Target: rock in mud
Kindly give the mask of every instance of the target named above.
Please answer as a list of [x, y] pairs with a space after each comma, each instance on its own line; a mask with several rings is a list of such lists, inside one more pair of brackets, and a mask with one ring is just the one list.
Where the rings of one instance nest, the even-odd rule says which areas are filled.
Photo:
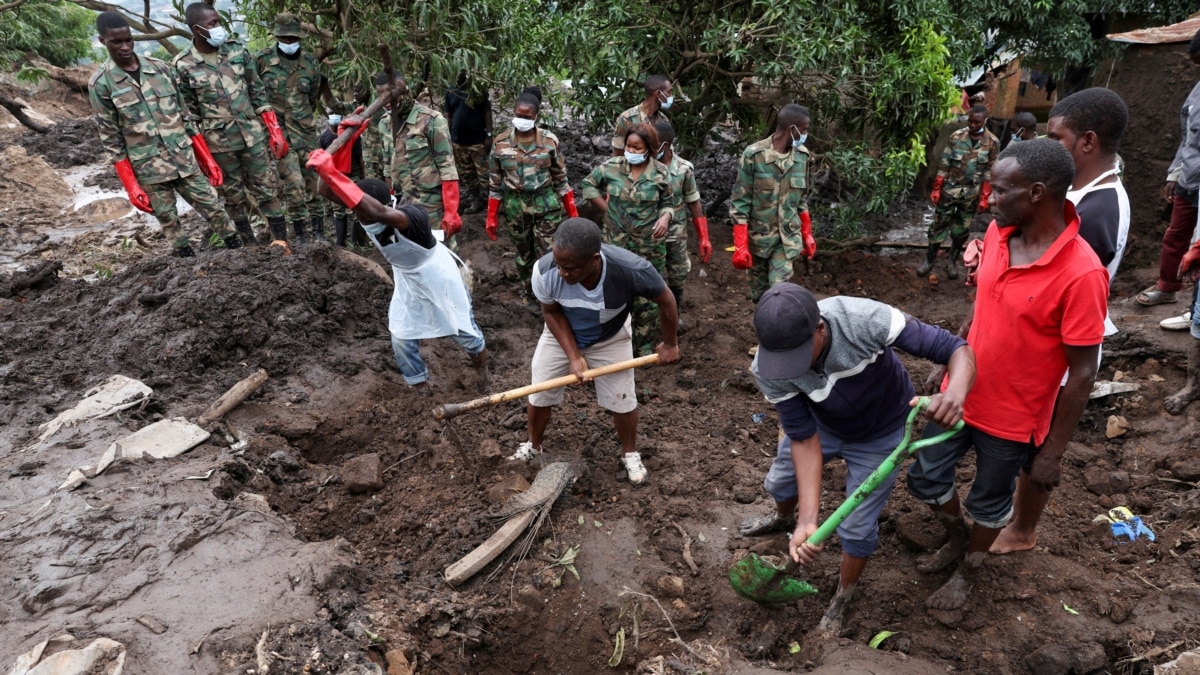
[[1102, 646], [1092, 642], [1079, 645], [1051, 644], [1038, 649], [1025, 657], [1025, 665], [1036, 675], [1060, 675], [1068, 673], [1082, 674], [1089, 673], [1104, 667], [1108, 659]]
[[521, 474], [513, 474], [506, 477], [488, 489], [487, 493], [488, 499], [492, 504], [500, 505], [508, 501], [509, 498], [530, 488], [530, 483]]
[[387, 664], [387, 675], [412, 675], [413, 671], [409, 661], [402, 650], [395, 649], [387, 652], [385, 656]]
[[1176, 463], [1171, 469], [1173, 474], [1177, 479], [1192, 482], [1200, 480], [1200, 459], [1189, 459]]
[[1111, 415], [1107, 421], [1106, 432], [1106, 437], [1111, 439], [1123, 436], [1130, 430], [1130, 423], [1122, 416]]
[[1094, 467], [1085, 471], [1085, 481], [1087, 489], [1097, 495], [1114, 495], [1127, 492], [1132, 484], [1128, 473], [1124, 471], [1108, 471], [1099, 467]]
[[342, 481], [350, 493], [355, 494], [378, 491], [383, 488], [383, 471], [382, 460], [378, 454], [372, 453], [353, 458], [343, 465], [342, 476]]
[[672, 575], [665, 575], [658, 578], [655, 585], [664, 596], [672, 598], [679, 598], [683, 597], [685, 590], [684, 580], [680, 577]]

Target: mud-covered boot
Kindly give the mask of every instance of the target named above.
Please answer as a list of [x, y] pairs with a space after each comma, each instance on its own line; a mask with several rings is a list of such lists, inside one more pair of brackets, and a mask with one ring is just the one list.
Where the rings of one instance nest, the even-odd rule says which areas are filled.
[[226, 249], [231, 250], [240, 248], [242, 245], [241, 237], [235, 232], [231, 232], [223, 237], [222, 240]]
[[469, 355], [472, 367], [476, 370], [478, 387], [480, 393], [486, 393], [490, 385], [490, 378], [488, 366], [487, 350], [486, 348], [479, 353], [474, 355]]
[[927, 276], [932, 270], [940, 247], [940, 243], [930, 243], [927, 252], [927, 257], [925, 261], [916, 271], [916, 275], [920, 277]]
[[355, 220], [353, 221], [352, 240], [355, 245], [362, 247], [369, 247], [371, 242], [361, 224], [359, 221]]
[[472, 189], [468, 191], [467, 202], [462, 214], [475, 214], [483, 212], [485, 202], [482, 198], [478, 189]]
[[312, 232], [314, 241], [326, 241], [325, 220], [323, 216], [312, 216], [311, 219]]
[[293, 221], [292, 225], [295, 233], [295, 241], [297, 245], [303, 245], [307, 244], [309, 240], [306, 230], [307, 223], [305, 219], [300, 219]]
[[272, 239], [276, 241], [287, 241], [287, 225], [284, 217], [269, 217], [267, 220], [269, 228], [271, 232]]
[[192, 258], [196, 257], [195, 253], [190, 244], [185, 241], [182, 245], [177, 245], [173, 247], [172, 255], [179, 258]]
[[337, 216], [333, 218], [334, 229], [335, 245], [342, 247], [346, 247], [347, 224], [347, 220], [345, 216]]
[[243, 245], [248, 246], [254, 246], [258, 244], [252, 227], [248, 219], [234, 219], [235, 228], [242, 241]]
[[958, 279], [959, 273], [958, 269], [961, 262], [962, 251], [966, 241], [965, 238], [952, 240], [951, 246], [949, 252], [947, 277], [952, 280]]

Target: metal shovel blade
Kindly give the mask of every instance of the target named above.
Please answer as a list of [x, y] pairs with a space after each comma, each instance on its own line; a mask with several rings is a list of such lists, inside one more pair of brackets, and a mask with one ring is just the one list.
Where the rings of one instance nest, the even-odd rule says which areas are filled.
[[741, 597], [764, 604], [788, 603], [819, 593], [813, 586], [791, 575], [795, 565], [787, 565], [781, 568], [753, 553], [752, 553], [731, 565], [728, 575], [731, 586]]

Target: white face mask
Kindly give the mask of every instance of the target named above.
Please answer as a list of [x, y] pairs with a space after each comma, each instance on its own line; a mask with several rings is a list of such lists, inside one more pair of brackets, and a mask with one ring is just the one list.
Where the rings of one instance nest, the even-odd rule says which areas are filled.
[[331, 114], [328, 118], [328, 125], [335, 130], [336, 130], [339, 125], [343, 119], [341, 115]]
[[220, 47], [228, 40], [228, 33], [223, 26], [219, 25], [210, 29], [204, 29], [208, 36], [205, 40], [209, 44], [214, 47]]
[[640, 165], [646, 161], [646, 153], [633, 153], [627, 150], [624, 153], [625, 158], [631, 165]]
[[515, 129], [519, 132], [527, 132], [535, 128], [536, 122], [535, 120], [517, 117], [513, 117], [512, 123]]
[[365, 224], [362, 226], [365, 231], [373, 236], [377, 237], [388, 229], [387, 224], [380, 224]]
[[[797, 135], [791, 135], [793, 148], [798, 149], [804, 145], [807, 139], [808, 133], [799, 133], [797, 128]], [[791, 128], [796, 129], [796, 126]]]
[[296, 54], [300, 48], [300, 44], [298, 41], [293, 43], [288, 43], [278, 42], [278, 48], [283, 54], [291, 56]]
[[664, 110], [670, 109], [673, 103], [674, 97], [672, 96], [667, 96], [665, 100], [660, 102], [660, 108]]

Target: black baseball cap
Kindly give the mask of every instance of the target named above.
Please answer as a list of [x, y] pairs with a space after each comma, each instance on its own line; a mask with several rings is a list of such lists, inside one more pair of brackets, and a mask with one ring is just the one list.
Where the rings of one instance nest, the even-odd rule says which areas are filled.
[[797, 378], [810, 370], [813, 356], [813, 335], [821, 319], [816, 299], [810, 291], [796, 284], [785, 282], [773, 286], [762, 295], [754, 314], [754, 325], [758, 337], [757, 368], [759, 377], [769, 380], [783, 380]]

